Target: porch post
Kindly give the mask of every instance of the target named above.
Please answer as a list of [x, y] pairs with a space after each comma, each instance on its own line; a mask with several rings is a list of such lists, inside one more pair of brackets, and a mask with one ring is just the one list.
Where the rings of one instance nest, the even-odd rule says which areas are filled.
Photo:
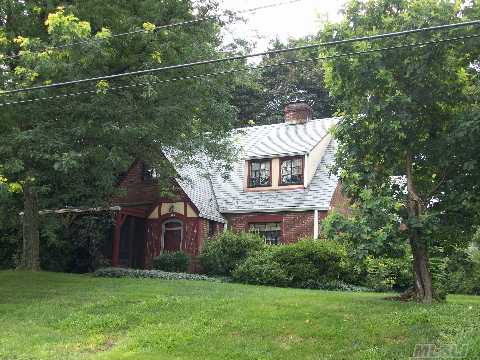
[[120, 242], [121, 232], [121, 228], [125, 220], [126, 216], [125, 214], [119, 213], [117, 216], [116, 220], [115, 229], [115, 235], [113, 245], [112, 262], [112, 266], [116, 268], [119, 264], [119, 252]]

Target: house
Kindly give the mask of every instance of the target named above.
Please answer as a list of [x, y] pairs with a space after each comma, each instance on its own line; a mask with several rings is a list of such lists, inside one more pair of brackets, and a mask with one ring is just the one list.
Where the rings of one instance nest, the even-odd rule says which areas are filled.
[[118, 186], [123, 189], [122, 195], [115, 198], [115, 203], [122, 208], [117, 217], [112, 259], [112, 265], [145, 268], [151, 267], [153, 258], [163, 251], [183, 250], [194, 259], [199, 253], [206, 239], [228, 228], [238, 231], [255, 230], [264, 235], [267, 243], [272, 244], [290, 243], [307, 236], [318, 238], [320, 222], [333, 207], [344, 208], [346, 203], [339, 190], [338, 181], [328, 170], [334, 159], [335, 143], [328, 131], [337, 122], [338, 118], [312, 119], [312, 108], [305, 103], [297, 102], [286, 106], [284, 123], [246, 128], [234, 133], [239, 140], [241, 153], [227, 179], [214, 174], [204, 175], [195, 166], [187, 165], [178, 167], [177, 191], [174, 198], [161, 198], [157, 183], [152, 176], [145, 176], [145, 169], [141, 161], [136, 160]]

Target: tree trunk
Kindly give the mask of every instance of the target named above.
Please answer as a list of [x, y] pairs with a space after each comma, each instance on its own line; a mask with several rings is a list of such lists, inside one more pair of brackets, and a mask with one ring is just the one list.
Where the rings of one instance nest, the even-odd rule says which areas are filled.
[[433, 301], [433, 290], [432, 277], [428, 267], [429, 263], [427, 245], [425, 241], [419, 237], [419, 229], [411, 225], [416, 220], [418, 220], [421, 215], [423, 210], [421, 200], [416, 192], [412, 176], [412, 156], [410, 152], [407, 152], [406, 157], [406, 172], [407, 180], [408, 202], [408, 217], [410, 221], [409, 232], [409, 241], [411, 246], [413, 258], [413, 271], [415, 279], [415, 295], [418, 301], [429, 304]]
[[39, 229], [38, 222], [39, 224], [38, 201], [37, 194], [34, 188], [28, 185], [25, 185], [23, 190], [24, 194], [24, 204], [23, 227], [23, 249], [20, 267], [18, 268], [33, 271], [40, 271], [40, 266], [39, 250], [40, 245], [39, 236]]

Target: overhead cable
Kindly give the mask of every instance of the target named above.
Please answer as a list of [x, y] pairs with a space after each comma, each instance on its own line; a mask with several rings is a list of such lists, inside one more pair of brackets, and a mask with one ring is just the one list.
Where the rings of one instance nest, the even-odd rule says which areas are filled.
[[4, 95], [46, 89], [57, 88], [91, 82], [97, 82], [103, 80], [109, 80], [127, 77], [161, 72], [169, 70], [183, 69], [203, 65], [215, 64], [251, 58], [255, 57], [272, 55], [298, 51], [323, 47], [328, 47], [336, 45], [367, 41], [403, 36], [415, 33], [428, 32], [462, 27], [474, 25], [480, 25], [480, 20], [472, 21], [421, 28], [395, 32], [386, 33], [375, 35], [358, 37], [340, 40], [336, 40], [294, 47], [272, 50], [250, 54], [242, 55], [238, 55], [227, 57], [166, 66], [135, 71], [117, 74], [106, 75], [63, 82], [54, 83], [46, 85], [41, 85], [2, 91], [0, 95]]
[[[324, 60], [365, 55], [375, 53], [408, 48], [421, 48], [438, 44], [456, 41], [466, 40], [480, 37], [480, 34], [473, 34], [458, 37], [448, 38], [415, 43], [403, 44], [388, 47], [384, 47], [360, 51], [329, 55], [311, 59], [296, 60], [255, 66], [238, 69], [232, 69], [221, 71], [194, 75], [190, 75], [178, 77], [146, 83], [134, 83], [121, 86], [106, 88], [104, 92], [111, 92], [130, 88], [170, 83], [180, 81], [191, 80], [223, 75], [254, 70], [285, 66], [297, 65], [316, 62], [319, 60]], [[23, 104], [44, 101], [66, 98], [84, 95], [97, 94], [102, 91], [95, 89], [55, 95], [51, 96], [0, 103], [0, 107], [19, 104]]]

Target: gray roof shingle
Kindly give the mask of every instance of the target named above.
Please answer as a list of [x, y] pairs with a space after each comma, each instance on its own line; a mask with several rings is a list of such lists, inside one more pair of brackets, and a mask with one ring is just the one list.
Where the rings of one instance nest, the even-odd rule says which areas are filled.
[[266, 191], [250, 192], [244, 191], [244, 163], [245, 159], [308, 154], [328, 133], [328, 129], [339, 121], [337, 117], [310, 121], [302, 125], [278, 124], [254, 127], [238, 130], [233, 134], [242, 154], [237, 161], [227, 179], [215, 174], [205, 175], [206, 171], [195, 166], [185, 165], [177, 169], [182, 178], [179, 183], [200, 211], [200, 217], [225, 223], [222, 213], [272, 212], [276, 211], [313, 209], [328, 210], [338, 181], [336, 177], [330, 174], [329, 167], [333, 163], [336, 146], [334, 139], [330, 141], [317, 168], [312, 180], [307, 188], [287, 191]]

